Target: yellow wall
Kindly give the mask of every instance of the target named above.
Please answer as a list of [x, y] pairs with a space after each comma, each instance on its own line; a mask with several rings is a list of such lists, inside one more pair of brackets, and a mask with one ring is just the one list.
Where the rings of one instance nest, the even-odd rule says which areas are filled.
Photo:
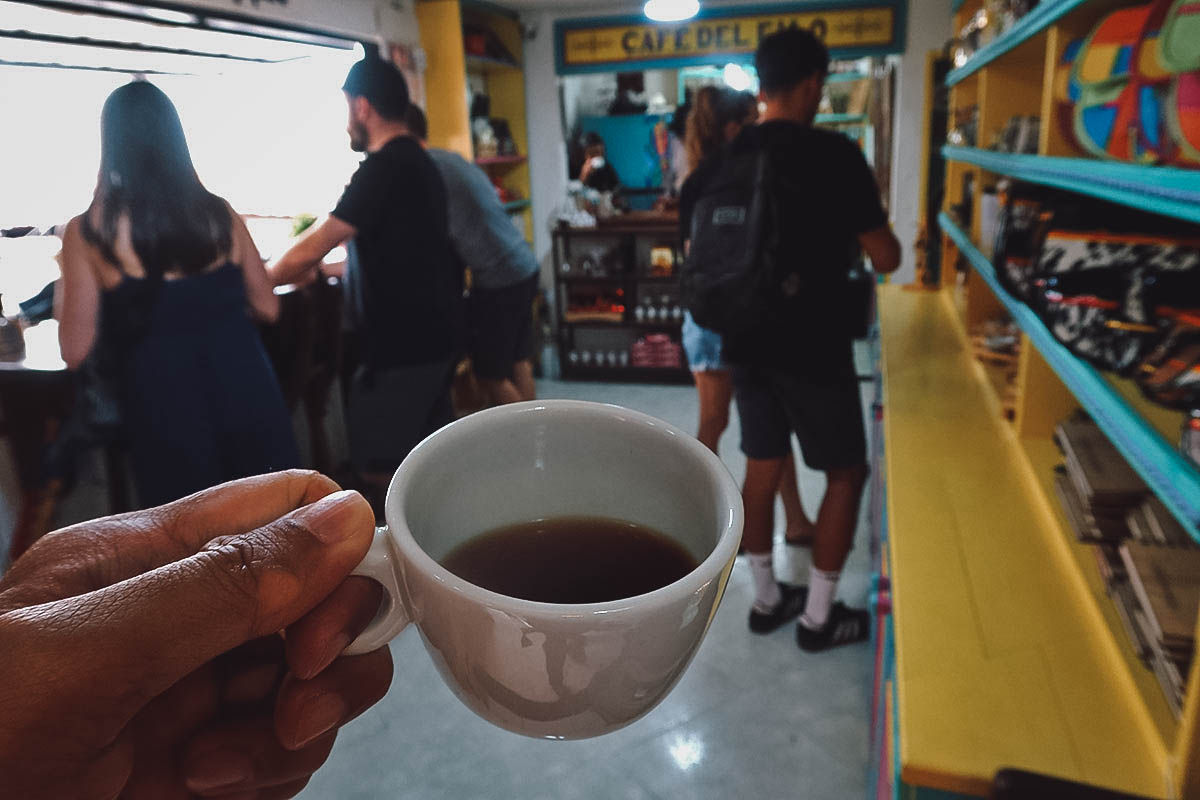
[[416, 5], [422, 46], [427, 55], [425, 79], [429, 128], [429, 141], [432, 146], [457, 152], [469, 159], [473, 158], [466, 90], [466, 75], [461, 16], [458, 0], [427, 0]]

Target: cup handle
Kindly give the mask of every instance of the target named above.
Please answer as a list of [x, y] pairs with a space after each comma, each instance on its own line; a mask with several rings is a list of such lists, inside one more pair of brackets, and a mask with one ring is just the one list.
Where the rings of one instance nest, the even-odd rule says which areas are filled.
[[376, 615], [360, 635], [343, 651], [343, 655], [358, 655], [371, 652], [387, 644], [409, 624], [410, 617], [401, 600], [401, 591], [396, 577], [395, 560], [388, 530], [385, 526], [376, 528], [373, 541], [366, 555], [351, 574], [373, 579], [383, 587], [383, 596]]

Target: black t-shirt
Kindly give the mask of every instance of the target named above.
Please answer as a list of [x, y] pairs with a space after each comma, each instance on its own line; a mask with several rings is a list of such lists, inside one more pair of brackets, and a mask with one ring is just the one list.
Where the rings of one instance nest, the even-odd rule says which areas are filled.
[[[723, 356], [733, 364], [764, 365], [822, 371], [852, 369], [851, 340], [844, 321], [834, 318], [846, 311], [832, 296], [846, 285], [846, 276], [859, 256], [858, 235], [888, 224], [873, 173], [856, 144], [842, 134], [785, 121], [772, 121], [745, 128], [730, 146], [732, 153], [769, 148], [775, 191], [780, 207], [779, 252], [803, 254], [802, 274], [815, 295], [829, 294], [830, 303], [823, 297], [805, 297], [788, 323], [738, 339], [726, 336]], [[708, 180], [720, 169], [720, 156], [702, 163], [685, 181], [680, 195], [680, 230], [685, 239], [690, 237], [693, 210]]]
[[361, 333], [365, 363], [374, 368], [431, 363], [453, 357], [461, 349], [463, 326], [463, 268], [453, 250], [449, 233], [446, 190], [436, 165], [415, 139], [400, 135], [366, 157], [352, 177], [332, 215], [356, 228], [347, 280], [354, 327]]

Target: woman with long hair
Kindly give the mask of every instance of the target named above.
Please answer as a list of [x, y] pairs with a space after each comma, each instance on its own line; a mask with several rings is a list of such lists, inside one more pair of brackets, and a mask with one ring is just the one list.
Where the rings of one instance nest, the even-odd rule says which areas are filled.
[[141, 506], [157, 505], [226, 480], [299, 465], [296, 446], [282, 395], [252, 317], [272, 322], [280, 310], [261, 258], [242, 220], [223, 199], [207, 191], [195, 172], [177, 110], [161, 89], [137, 80], [115, 90], [104, 103], [101, 119], [101, 162], [96, 190], [89, 208], [69, 223], [64, 234], [59, 337], [63, 358], [73, 370], [90, 357], [101, 358], [115, 388]]
[[[685, 312], [682, 334], [683, 344], [698, 392], [700, 421], [697, 438], [714, 452], [729, 422], [729, 411], [733, 394], [733, 380], [728, 366], [722, 358], [722, 342], [720, 334], [699, 326], [689, 312]], [[755, 124], [758, 114], [757, 101], [753, 94], [707, 85], [698, 91], [687, 119], [685, 145], [690, 170], [694, 172], [704, 162], [715, 157], [745, 126]], [[811, 546], [814, 525], [804, 511], [799, 494], [794, 458], [789, 457], [786, 462], [778, 491], [784, 506], [786, 521], [785, 540], [789, 545]], [[695, 204], [695, 181], [685, 181], [681, 193], [681, 207]], [[689, 231], [682, 231], [684, 239], [688, 239]]]

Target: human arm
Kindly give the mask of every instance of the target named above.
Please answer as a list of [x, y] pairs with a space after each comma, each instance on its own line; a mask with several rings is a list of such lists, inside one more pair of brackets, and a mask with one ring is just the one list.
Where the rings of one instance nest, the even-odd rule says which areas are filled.
[[893, 272], [901, 265], [901, 245], [889, 225], [885, 223], [881, 226], [858, 234], [858, 241], [863, 251], [869, 258], [875, 272], [885, 274]]
[[55, 315], [59, 322], [59, 339], [61, 355], [70, 370], [78, 368], [90, 353], [95, 343], [98, 333], [100, 298], [101, 291], [92, 260], [92, 248], [84, 239], [81, 228], [81, 218], [77, 217], [69, 221], [64, 234], [61, 263], [63, 275], [55, 301]]
[[242, 217], [229, 207], [231, 219], [231, 259], [240, 266], [248, 301], [255, 316], [264, 322], [273, 322], [278, 318], [280, 305], [279, 300], [273, 292], [273, 285], [267, 274], [265, 265]]
[[266, 270], [271, 283], [276, 286], [292, 283], [302, 283], [319, 268], [324, 257], [336, 247], [343, 244], [356, 235], [357, 227], [331, 214], [321, 222], [309, 228], [297, 243]]
[[0, 580], [0, 705], [0, 768], [8, 795], [25, 798], [151, 797], [171, 800], [263, 790], [262, 797], [292, 797], [327, 757], [338, 729], [384, 695], [393, 674], [387, 648], [353, 658], [339, 653], [372, 619], [380, 600], [377, 584], [347, 576], [370, 546], [375, 520], [367, 502], [314, 472], [293, 471], [235, 481], [155, 509], [83, 523], [42, 537]]
[[851, 223], [860, 247], [870, 260], [875, 272], [883, 274], [894, 272], [900, 265], [902, 256], [900, 244], [889, 224], [874, 174], [857, 146], [847, 139], [840, 142], [844, 153], [844, 166], [840, 171], [844, 178], [841, 201], [843, 212]]

